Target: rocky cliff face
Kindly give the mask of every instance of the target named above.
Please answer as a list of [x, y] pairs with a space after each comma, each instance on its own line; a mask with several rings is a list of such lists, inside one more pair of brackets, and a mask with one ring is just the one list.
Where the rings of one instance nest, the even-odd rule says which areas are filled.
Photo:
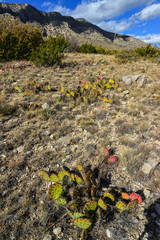
[[0, 3], [0, 14], [9, 14], [20, 19], [23, 23], [29, 22], [41, 28], [44, 36], [48, 36], [50, 35], [55, 36], [59, 34], [63, 34], [66, 37], [70, 39], [73, 44], [79, 45], [84, 43], [89, 42], [95, 45], [100, 46], [107, 48], [135, 48], [145, 46], [145, 43], [141, 41], [130, 36], [118, 34], [113, 33], [105, 31], [95, 25], [92, 24], [84, 19], [75, 19], [69, 16], [63, 16], [57, 12], [52, 12], [48, 13], [40, 11], [28, 4], [14, 4]]

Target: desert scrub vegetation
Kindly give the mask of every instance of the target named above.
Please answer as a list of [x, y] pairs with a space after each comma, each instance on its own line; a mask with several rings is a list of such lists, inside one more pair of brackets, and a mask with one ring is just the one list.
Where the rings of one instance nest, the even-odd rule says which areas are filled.
[[[54, 170], [52, 173], [48, 173], [42, 170], [38, 170], [38, 175], [44, 180], [50, 182], [49, 192], [49, 197], [53, 199], [54, 203], [59, 207], [64, 207], [64, 210], [71, 219], [72, 224], [74, 224], [78, 229], [82, 229], [80, 234], [79, 239], [88, 239], [88, 236], [95, 225], [100, 223], [104, 217], [106, 218], [110, 215], [114, 213], [120, 213], [124, 211], [131, 211], [137, 204], [142, 202], [142, 198], [137, 193], [129, 192], [129, 193], [123, 189], [123, 190], [116, 187], [109, 187], [109, 179], [104, 178], [102, 171], [100, 169], [105, 164], [112, 166], [117, 163], [117, 158], [109, 153], [111, 152], [105, 147], [103, 151], [104, 153], [104, 159], [99, 163], [97, 167], [93, 168], [89, 166], [78, 165], [76, 168], [70, 169], [64, 165], [63, 170], [58, 172]], [[63, 221], [64, 217], [60, 219]]]
[[64, 56], [64, 51], [68, 46], [68, 40], [65, 40], [65, 38], [61, 36], [57, 36], [56, 38], [49, 36], [48, 40], [44, 43], [40, 44], [40, 45], [36, 50], [32, 52], [30, 60], [37, 66], [41, 65], [46, 66], [52, 66], [55, 64], [61, 64]]
[[154, 59], [159, 57], [160, 55], [160, 50], [159, 52], [158, 48], [154, 47], [150, 44], [149, 44], [145, 47], [143, 47], [132, 50], [120, 50], [115, 53], [116, 62], [124, 64], [136, 61], [142, 59]]
[[77, 48], [77, 52], [82, 53], [89, 53], [100, 54], [109, 55], [113, 55], [118, 52], [118, 50], [104, 49], [103, 47], [99, 46], [95, 46], [91, 44], [90, 44], [87, 43], [83, 44]]
[[0, 23], [1, 21], [0, 30], [0, 60], [3, 61], [17, 60], [21, 60], [26, 59], [24, 60], [29, 60], [32, 51], [36, 49], [42, 42], [43, 44], [43, 38], [41, 33], [40, 30], [29, 23], [23, 24], [25, 23], [20, 22], [20, 20], [12, 18], [13, 17], [6, 17], [0, 16]]
[[0, 61], [21, 60], [29, 60], [36, 65], [51, 66], [55, 64], [60, 64], [64, 56], [63, 54], [64, 50], [68, 47], [68, 40], [61, 36], [54, 38], [50, 36], [45, 42], [42, 35], [38, 28], [29, 23], [23, 23], [19, 20], [11, 17], [6, 17], [0, 16], [0, 20], [1, 24], [0, 29]]

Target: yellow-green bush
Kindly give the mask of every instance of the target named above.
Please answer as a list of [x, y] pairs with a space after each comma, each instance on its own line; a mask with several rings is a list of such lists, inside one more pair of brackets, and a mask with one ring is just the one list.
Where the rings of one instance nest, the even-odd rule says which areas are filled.
[[135, 49], [135, 51], [139, 56], [144, 57], [150, 58], [157, 57], [158, 57], [159, 54], [160, 56], [160, 51], [156, 49], [158, 48], [151, 46], [151, 44], [149, 44], [145, 47], [143, 47]]
[[43, 39], [42, 35], [39, 29], [33, 26], [33, 25], [29, 23], [23, 24], [25, 23], [20, 22], [20, 20], [7, 16], [9, 17], [0, 16], [0, 23], [1, 21], [0, 30], [0, 60], [3, 61], [26, 59], [27, 60], [30, 58], [31, 52], [37, 48], [40, 44], [44, 42]]
[[46, 42], [41, 44], [40, 45], [36, 50], [37, 51], [33, 51], [30, 59], [34, 64], [38, 66], [41, 65], [47, 66], [51, 66], [55, 64], [61, 64], [62, 59], [64, 56], [63, 52], [68, 46], [68, 40], [65, 40], [65, 38], [60, 36], [54, 38], [50, 36]]
[[126, 63], [138, 60], [139, 57], [137, 53], [133, 50], [119, 50], [115, 55], [115, 56], [117, 60], [117, 62], [122, 63]]

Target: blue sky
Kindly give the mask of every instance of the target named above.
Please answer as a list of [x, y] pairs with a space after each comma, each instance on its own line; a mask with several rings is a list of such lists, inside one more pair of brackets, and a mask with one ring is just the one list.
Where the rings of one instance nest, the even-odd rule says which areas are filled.
[[10, 0], [0, 0], [0, 2], [11, 3], [27, 3], [33, 6], [42, 11], [50, 12], [55, 11], [59, 12], [63, 15], [72, 16], [75, 18], [83, 18], [107, 31], [131, 35], [148, 43], [155, 45], [160, 45], [160, 0], [96, 0], [34, 0]]

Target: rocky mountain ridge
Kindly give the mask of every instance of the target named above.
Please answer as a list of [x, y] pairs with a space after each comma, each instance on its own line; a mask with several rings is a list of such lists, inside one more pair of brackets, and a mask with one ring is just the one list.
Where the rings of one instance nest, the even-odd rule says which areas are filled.
[[91, 43], [95, 45], [104, 47], [105, 48], [119, 49], [120, 48], [133, 49], [139, 47], [145, 46], [145, 43], [137, 39], [127, 35], [117, 34], [110, 32], [105, 31], [93, 24], [89, 22], [84, 19], [75, 19], [69, 16], [63, 16], [57, 12], [51, 12], [47, 13], [42, 11], [37, 10], [36, 8], [28, 4], [14, 4], [0, 3], [0, 14], [4, 15], [9, 14], [12, 16], [17, 17], [24, 23], [29, 22], [42, 29], [42, 32], [44, 36], [48, 37], [49, 35], [54, 36], [61, 34], [70, 39], [71, 43], [74, 45], [80, 45], [87, 42]]

